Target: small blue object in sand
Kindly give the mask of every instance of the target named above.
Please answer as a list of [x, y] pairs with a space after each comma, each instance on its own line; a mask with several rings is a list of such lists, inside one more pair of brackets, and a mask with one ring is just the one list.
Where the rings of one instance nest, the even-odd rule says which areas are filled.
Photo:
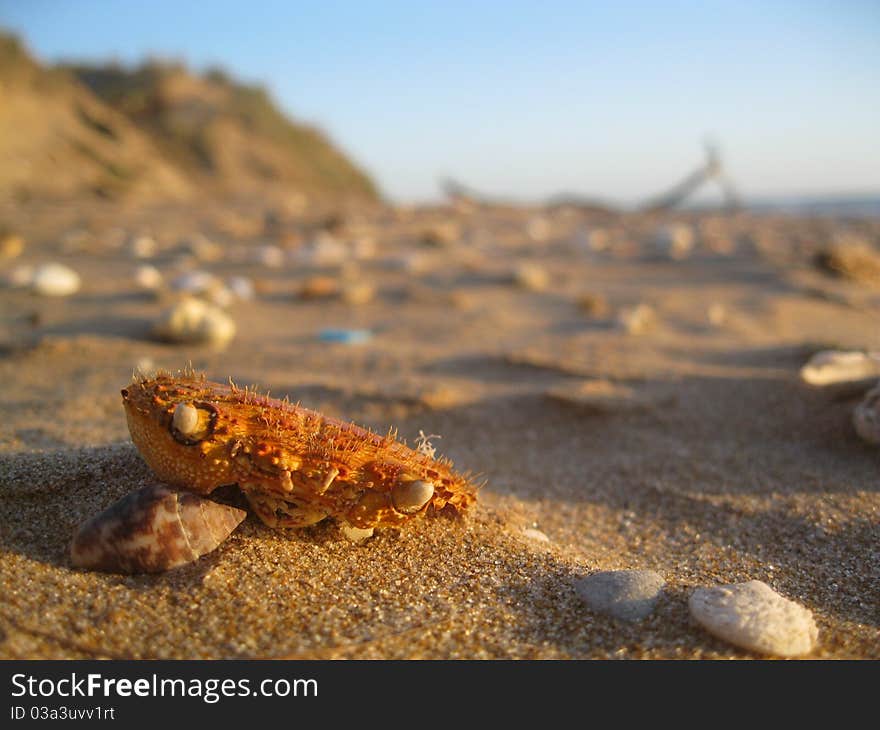
[[347, 344], [361, 344], [366, 342], [371, 339], [373, 333], [369, 330], [355, 329], [331, 329], [322, 329], [318, 334], [318, 339], [323, 342], [329, 342]]

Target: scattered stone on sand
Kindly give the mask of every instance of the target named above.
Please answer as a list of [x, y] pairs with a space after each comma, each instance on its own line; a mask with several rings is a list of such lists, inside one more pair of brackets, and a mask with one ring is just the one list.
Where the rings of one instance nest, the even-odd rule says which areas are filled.
[[359, 528], [343, 522], [339, 524], [340, 533], [347, 539], [355, 543], [361, 543], [373, 536], [374, 532], [374, 528]]
[[575, 582], [575, 590], [583, 601], [594, 611], [606, 614], [623, 621], [641, 621], [652, 613], [665, 584], [663, 577], [653, 570], [617, 570], [595, 573]]
[[431, 247], [444, 248], [451, 246], [457, 242], [461, 236], [461, 231], [457, 222], [453, 221], [443, 221], [430, 226], [421, 233], [420, 238], [420, 242], [424, 245]]
[[146, 259], [153, 258], [157, 252], [157, 246], [156, 242], [151, 236], [145, 235], [137, 235], [132, 238], [128, 245], [129, 254], [136, 259]]
[[606, 414], [628, 412], [637, 412], [649, 410], [660, 402], [656, 399], [627, 386], [602, 379], [589, 379], [548, 388], [544, 395], [551, 400], [571, 406], [587, 413]]
[[632, 335], [639, 335], [647, 333], [656, 327], [658, 320], [655, 310], [649, 305], [643, 303], [631, 308], [626, 308], [620, 311], [618, 318], [618, 322], [623, 329], [628, 333]]
[[343, 285], [340, 293], [341, 297], [346, 303], [354, 305], [360, 305], [365, 304], [371, 301], [375, 298], [376, 290], [372, 284], [365, 282], [351, 282]]
[[253, 299], [255, 295], [255, 286], [251, 279], [243, 276], [233, 276], [227, 280], [226, 285], [229, 291], [238, 299], [244, 301], [249, 301]]
[[592, 317], [603, 317], [607, 315], [610, 309], [606, 298], [602, 294], [584, 293], [577, 297], [576, 303], [579, 308], [588, 315]]
[[223, 281], [213, 274], [203, 270], [192, 270], [179, 275], [171, 283], [171, 289], [188, 296], [199, 297], [219, 307], [228, 307], [236, 298]]
[[172, 290], [191, 295], [199, 295], [204, 293], [212, 288], [217, 286], [218, 282], [217, 277], [207, 271], [201, 270], [194, 270], [182, 273], [173, 279], [170, 284]]
[[65, 265], [53, 262], [41, 265], [34, 270], [31, 285], [32, 291], [36, 294], [49, 297], [64, 297], [72, 295], [80, 289], [81, 281], [79, 274]]
[[71, 543], [70, 556], [74, 567], [107, 572], [129, 574], [162, 572], [193, 561], [217, 548], [246, 517], [246, 511], [210, 500], [189, 491], [180, 491], [157, 482], [130, 493], [79, 527]]
[[308, 278], [302, 283], [297, 292], [297, 299], [306, 300], [327, 299], [337, 297], [340, 293], [341, 286], [339, 280], [335, 277], [323, 275], [316, 275]]
[[280, 268], [285, 263], [285, 253], [283, 249], [275, 245], [267, 244], [257, 248], [255, 254], [256, 262], [261, 265], [268, 268]]
[[545, 216], [534, 216], [527, 221], [526, 232], [530, 240], [536, 243], [544, 243], [549, 239], [552, 233], [552, 224]]
[[855, 236], [847, 236], [823, 248], [816, 256], [815, 262], [818, 267], [826, 272], [862, 283], [880, 285], [880, 252], [867, 241]]
[[823, 386], [841, 383], [855, 382], [880, 377], [880, 355], [858, 351], [823, 350], [813, 355], [807, 364], [801, 368], [800, 375], [803, 381], [811, 385]]
[[15, 258], [21, 255], [24, 249], [24, 241], [23, 237], [10, 231], [0, 230], [0, 260], [7, 260]]
[[309, 244], [297, 250], [296, 254], [297, 262], [307, 266], [325, 267], [341, 265], [350, 258], [350, 252], [347, 246], [334, 235], [325, 231], [320, 231]]
[[818, 630], [810, 611], [797, 603], [783, 597], [762, 581], [754, 580], [743, 583], [696, 589], [688, 601], [692, 618], [710, 633], [736, 646], [758, 653], [783, 657], [795, 657], [810, 653], [817, 644]]
[[235, 336], [236, 328], [234, 320], [217, 306], [196, 298], [186, 297], [168, 309], [160, 318], [153, 328], [153, 334], [159, 339], [178, 344], [209, 344], [219, 348], [225, 346]]
[[517, 265], [513, 272], [513, 281], [519, 286], [530, 291], [540, 292], [546, 290], [550, 283], [550, 276], [546, 269], [538, 264], [528, 262]]
[[611, 235], [606, 229], [600, 228], [595, 228], [587, 231], [584, 235], [585, 244], [588, 250], [595, 252], [607, 251], [611, 243]]
[[541, 543], [550, 544], [550, 538], [543, 532], [534, 528], [523, 528], [522, 535], [529, 540]]
[[673, 224], [660, 228], [655, 234], [651, 242], [654, 256], [672, 260], [683, 260], [691, 254], [694, 244], [694, 235], [693, 230], [689, 225], [681, 224]]
[[880, 445], [880, 384], [866, 394], [862, 402], [857, 405], [853, 413], [853, 423], [856, 431], [860, 437], [868, 443]]
[[161, 273], [156, 267], [146, 264], [137, 267], [134, 273], [134, 279], [135, 283], [139, 289], [147, 291], [158, 291], [163, 285], [164, 281]]
[[716, 327], [721, 327], [728, 321], [728, 313], [727, 309], [723, 304], [717, 303], [712, 303], [707, 310], [707, 318], [710, 324]]

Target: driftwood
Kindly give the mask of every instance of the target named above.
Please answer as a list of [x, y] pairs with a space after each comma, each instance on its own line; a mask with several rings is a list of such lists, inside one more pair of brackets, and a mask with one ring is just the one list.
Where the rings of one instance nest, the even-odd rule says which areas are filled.
[[[730, 178], [725, 174], [717, 146], [707, 142], [706, 147], [706, 162], [666, 192], [649, 200], [641, 209], [647, 212], [660, 212], [672, 209], [681, 204], [706, 182], [713, 181], [720, 187], [728, 210], [737, 210], [741, 208], [740, 198]], [[440, 188], [452, 203], [472, 207], [491, 207], [514, 208], [521, 207], [511, 201], [490, 196], [477, 191], [473, 188], [450, 178], [440, 181]], [[565, 207], [579, 208], [587, 212], [609, 214], [617, 212], [614, 206], [603, 201], [574, 194], [560, 194], [547, 199], [541, 206], [549, 210]]]
[[705, 183], [713, 180], [720, 186], [725, 202], [725, 206], [732, 211], [741, 208], [739, 197], [733, 184], [724, 172], [717, 147], [712, 144], [706, 144], [706, 159], [705, 163], [668, 191], [651, 200], [644, 206], [644, 210], [651, 212], [656, 212], [669, 210], [679, 205]]

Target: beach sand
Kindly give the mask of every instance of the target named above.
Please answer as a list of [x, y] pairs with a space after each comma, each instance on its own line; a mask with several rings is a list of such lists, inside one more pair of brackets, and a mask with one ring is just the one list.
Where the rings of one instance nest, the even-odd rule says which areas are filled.
[[[747, 658], [757, 656], [712, 637], [690, 618], [687, 601], [694, 588], [757, 579], [811, 610], [819, 629], [818, 645], [808, 658], [880, 659], [880, 448], [860, 441], [850, 421], [863, 390], [810, 387], [799, 380], [799, 369], [818, 349], [880, 349], [880, 290], [816, 271], [811, 254], [845, 223], [767, 217], [677, 216], [697, 234], [694, 250], [682, 260], [646, 255], [662, 217], [503, 208], [348, 212], [339, 240], [371, 239], [375, 252], [330, 263], [261, 232], [257, 211], [217, 206], [125, 209], [106, 203], [64, 207], [36, 204], [0, 210], [27, 242], [22, 257], [1, 263], [5, 274], [21, 263], [59, 260], [80, 272], [83, 288], [71, 297], [53, 300], [8, 287], [0, 291], [0, 658]], [[214, 380], [260, 385], [264, 392], [385, 432], [391, 426], [411, 445], [422, 431], [459, 468], [485, 478], [476, 507], [463, 518], [420, 519], [353, 545], [330, 523], [287, 533], [268, 529], [252, 514], [217, 550], [190, 565], [157, 575], [118, 576], [72, 569], [68, 550], [76, 526], [126, 493], [150, 482], [152, 475], [129, 440], [119, 393], [137, 367], [182, 368], [190, 363]], [[226, 251], [218, 260], [188, 263], [219, 274], [253, 277], [258, 296], [229, 306], [239, 332], [226, 349], [156, 342], [148, 330], [166, 303], [134, 288], [134, 266], [150, 262], [166, 272], [188, 264], [172, 251], [177, 239], [203, 231]], [[573, 582], [598, 570], [655, 569], [668, 582], [654, 612], [641, 623], [624, 623], [587, 609]], [[375, 285], [375, 299], [355, 305], [335, 298], [301, 301], [293, 293], [315, 273]], [[149, 230], [160, 246], [156, 260], [135, 261], [124, 242], [139, 230]], [[355, 345], [321, 342], [315, 333], [329, 327], [371, 330], [371, 340]], [[636, 335], [618, 323], [622, 312], [641, 303], [651, 306], [655, 319]], [[286, 250], [285, 265], [271, 269], [246, 254], [267, 242]], [[578, 303], [585, 294], [607, 300], [607, 313], [590, 314]], [[448, 241], [421, 232], [451, 220], [460, 228]], [[516, 272], [526, 262], [547, 272], [546, 286]], [[599, 406], [580, 396], [596, 389], [605, 394]]]

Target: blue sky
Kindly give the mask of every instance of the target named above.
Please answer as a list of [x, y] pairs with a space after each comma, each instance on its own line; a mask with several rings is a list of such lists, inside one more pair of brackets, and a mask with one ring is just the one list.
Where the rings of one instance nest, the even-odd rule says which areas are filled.
[[700, 161], [705, 136], [719, 140], [730, 173], [747, 196], [880, 192], [880, 1], [759, 1], [521, 2], [514, 0], [363, 2], [199, 2], [80, 0], [0, 0], [0, 25], [20, 33], [40, 60], [115, 58], [133, 63], [150, 54], [180, 58], [199, 68], [218, 63], [248, 81], [265, 83], [288, 113], [323, 127], [335, 141], [371, 172], [388, 195], [403, 202], [438, 197], [437, 179], [449, 175], [488, 192], [533, 200], [565, 190], [632, 203], [667, 186]]

